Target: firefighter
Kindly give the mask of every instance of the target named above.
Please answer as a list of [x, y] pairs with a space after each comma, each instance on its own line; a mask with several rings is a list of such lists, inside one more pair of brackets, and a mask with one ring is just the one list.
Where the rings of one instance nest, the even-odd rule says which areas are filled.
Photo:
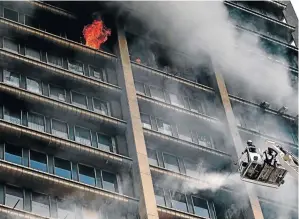
[[256, 153], [256, 146], [254, 145], [253, 144], [252, 140], [248, 140], [247, 142], [247, 146], [246, 149], [242, 152], [242, 156], [245, 152], [251, 152]]
[[276, 157], [278, 154], [275, 150], [269, 147], [266, 153], [265, 154], [265, 163], [266, 163], [271, 166], [275, 167], [277, 166], [277, 162]]

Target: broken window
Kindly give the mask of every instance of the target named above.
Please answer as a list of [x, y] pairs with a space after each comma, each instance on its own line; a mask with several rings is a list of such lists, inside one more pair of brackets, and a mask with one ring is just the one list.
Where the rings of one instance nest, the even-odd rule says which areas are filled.
[[76, 61], [70, 60], [68, 60], [68, 69], [73, 72], [78, 74], [82, 75], [84, 74], [83, 69], [83, 64]]
[[23, 190], [19, 188], [10, 186], [5, 186], [5, 205], [19, 210], [23, 210], [24, 206], [24, 197]]
[[62, 67], [62, 58], [57, 56], [50, 53], [47, 53], [47, 62], [55, 66]]

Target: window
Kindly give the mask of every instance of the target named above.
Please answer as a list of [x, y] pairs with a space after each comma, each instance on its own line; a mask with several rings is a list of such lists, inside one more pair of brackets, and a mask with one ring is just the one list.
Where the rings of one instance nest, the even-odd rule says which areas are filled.
[[18, 12], [15, 11], [10, 9], [4, 8], [4, 18], [6, 18], [10, 20], [12, 20], [16, 22], [18, 22]]
[[48, 63], [53, 65], [55, 66], [62, 67], [62, 58], [60, 57], [58, 57], [49, 53], [47, 53], [47, 61]]
[[3, 40], [3, 48], [10, 51], [11, 52], [18, 53], [19, 51], [19, 46], [17, 42], [13, 40], [5, 38]]
[[39, 171], [47, 172], [47, 155], [44, 154], [39, 152], [34, 151], [30, 151], [30, 167], [34, 169], [41, 170]]
[[174, 192], [174, 193], [172, 197], [172, 207], [178, 210], [182, 211], [187, 212], [187, 206], [186, 199], [185, 195], [177, 192]]
[[105, 115], [108, 115], [108, 103], [95, 98], [93, 98], [93, 105], [94, 111]]
[[40, 51], [39, 51], [35, 49], [26, 47], [25, 51], [25, 55], [37, 60], [40, 60], [41, 59], [40, 55]]
[[79, 181], [86, 184], [90, 185], [95, 186], [95, 173], [94, 168], [88, 167], [80, 164], [78, 165], [79, 167]]
[[166, 205], [165, 202], [164, 192], [163, 189], [155, 187], [154, 186], [154, 190], [156, 202], [157, 205], [165, 206]]
[[70, 161], [65, 160], [58, 158], [55, 157], [54, 160], [55, 165], [54, 170], [55, 175], [56, 175], [66, 178], [71, 179], [71, 165]]
[[151, 149], [147, 148], [147, 153], [150, 166], [151, 165], [159, 166], [158, 165], [158, 163], [156, 151]]
[[185, 160], [184, 163], [186, 171], [186, 175], [196, 178], [200, 175], [199, 174], [197, 167], [197, 164], [193, 163], [190, 162]]
[[36, 193], [33, 192], [32, 195], [32, 212], [38, 215], [40, 215], [46, 217], [50, 217], [50, 210], [49, 201], [49, 197], [45, 195], [43, 195]]
[[106, 74], [104, 69], [97, 69], [93, 67], [89, 66], [90, 74], [90, 76], [100, 80], [102, 81], [106, 81]]
[[30, 26], [35, 28], [39, 28], [39, 26], [35, 19], [33, 17], [26, 15], [25, 16], [25, 25]]
[[59, 137], [63, 138], [68, 139], [68, 128], [66, 123], [52, 119], [52, 134]]
[[98, 133], [97, 132], [98, 140], [98, 147], [103, 150], [106, 151], [113, 152], [112, 142], [112, 138], [109, 136]]
[[169, 95], [171, 104], [176, 106], [184, 108], [184, 102], [182, 98], [181, 97], [171, 93]]
[[157, 100], [165, 102], [165, 100], [164, 93], [162, 89], [158, 89], [156, 88], [150, 87], [150, 91], [151, 97]]
[[12, 123], [20, 125], [21, 123], [21, 112], [17, 110], [13, 109], [10, 109], [4, 108], [4, 120], [5, 120]]
[[200, 145], [208, 147], [212, 147], [212, 144], [209, 136], [203, 133], [199, 133], [198, 136], [198, 141]]
[[166, 169], [177, 172], [180, 172], [179, 167], [178, 161], [176, 157], [171, 155], [165, 154], [163, 154], [164, 160], [164, 164]]
[[16, 164], [22, 165], [22, 148], [11, 145], [5, 144], [5, 160]]
[[103, 187], [105, 189], [110, 191], [117, 192], [117, 178], [115, 174], [103, 171], [102, 171]]
[[151, 129], [152, 128], [150, 118], [150, 116], [143, 114], [141, 114], [141, 120], [143, 127], [144, 128]]
[[5, 189], [5, 205], [16, 209], [23, 210], [24, 204], [24, 200], [23, 193], [22, 189], [21, 189], [14, 187], [10, 186], [6, 186]]
[[180, 139], [187, 141], [192, 142], [192, 138], [190, 130], [187, 129], [179, 126], [178, 129], [178, 135]]
[[159, 120], [157, 120], [157, 125], [158, 131], [164, 134], [172, 136], [172, 132], [171, 125], [163, 121]]
[[83, 75], [84, 74], [83, 71], [83, 64], [75, 61], [70, 61], [69, 59], [68, 64], [68, 69], [73, 72], [79, 74]]
[[193, 99], [190, 99], [189, 104], [190, 102], [190, 110], [193, 112], [200, 113], [204, 113], [204, 111], [201, 103]]
[[72, 103], [77, 106], [85, 108], [87, 108], [87, 101], [86, 96], [75, 92], [72, 92]]
[[50, 96], [51, 98], [65, 102], [66, 100], [66, 94], [64, 89], [56, 86], [50, 85]]
[[145, 94], [144, 84], [140, 83], [135, 81], [135, 86], [137, 93], [140, 92], [138, 93]]
[[67, 202], [59, 201], [57, 203], [57, 209], [58, 219], [75, 219], [76, 217], [76, 211], [75, 206], [71, 205], [70, 206]]
[[26, 86], [27, 90], [28, 90], [35, 93], [40, 94], [42, 94], [42, 90], [41, 83], [37, 80], [32, 79], [28, 78], [26, 78]]
[[89, 146], [91, 146], [91, 137], [90, 130], [83, 128], [79, 127], [75, 127], [75, 141], [82, 144]]
[[20, 75], [12, 72], [10, 72], [6, 70], [3, 71], [4, 74], [3, 81], [7, 84], [18, 87], [20, 87]]
[[210, 214], [209, 213], [207, 201], [196, 197], [192, 197], [192, 200], [194, 208], [194, 213], [199, 216], [207, 218], [210, 218]]
[[45, 123], [44, 116], [33, 113], [28, 113], [28, 127], [38, 131], [43, 131], [41, 132], [45, 131]]

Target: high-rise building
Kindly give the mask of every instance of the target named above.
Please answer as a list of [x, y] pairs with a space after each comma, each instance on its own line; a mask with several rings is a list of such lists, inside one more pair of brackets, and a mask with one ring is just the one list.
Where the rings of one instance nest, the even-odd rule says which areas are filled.
[[[0, 8], [0, 209], [0, 218], [119, 219], [168, 219], [172, 218], [207, 219], [298, 219], [298, 184], [290, 177], [286, 176], [286, 182], [277, 189], [242, 182], [237, 172], [238, 159], [249, 138], [260, 148], [268, 138], [275, 141], [298, 156], [297, 100], [298, 68], [298, 20], [290, 2], [269, 1], [226, 1], [219, 3], [226, 11], [235, 34], [249, 38], [253, 35], [258, 41], [259, 49], [252, 49], [247, 56], [257, 58], [280, 69], [284, 69], [282, 79], [287, 79], [295, 97], [289, 101], [274, 101], [279, 98], [268, 94], [257, 96], [258, 92], [271, 86], [271, 76], [258, 91], [248, 92], [252, 79], [245, 84], [243, 79], [225, 73], [205, 49], [204, 41], [199, 47], [200, 61], [190, 57], [189, 51], [198, 52], [197, 47], [182, 49], [182, 45], [176, 48], [159, 30], [170, 28], [171, 24], [161, 20], [162, 28], [154, 28], [144, 23], [142, 1], [136, 7], [130, 3], [84, 2], [0, 1]], [[236, 59], [236, 63], [230, 63], [243, 70], [242, 62]], [[274, 84], [273, 95], [282, 87]], [[156, 14], [149, 5], [147, 15]], [[84, 27], [90, 27], [89, 33], [82, 34]], [[175, 23], [181, 19], [178, 13]], [[160, 18], [152, 16], [146, 19], [156, 19]], [[88, 44], [86, 34], [91, 37]], [[170, 31], [168, 36], [176, 37]], [[248, 65], [254, 65], [248, 58]], [[230, 56], [229, 52], [220, 56]]]

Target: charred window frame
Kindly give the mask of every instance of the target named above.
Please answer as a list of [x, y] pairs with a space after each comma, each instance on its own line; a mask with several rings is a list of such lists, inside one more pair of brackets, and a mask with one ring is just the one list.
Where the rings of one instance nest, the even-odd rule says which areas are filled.
[[19, 22], [19, 13], [17, 11], [4, 7], [3, 8], [3, 17], [10, 20], [17, 22]]
[[74, 60], [67, 59], [68, 69], [70, 71], [80, 75], [84, 75], [84, 64], [78, 61]]
[[24, 18], [25, 25], [38, 29], [40, 29], [40, 26], [36, 19], [32, 16], [26, 14], [25, 13]]
[[2, 38], [3, 40], [3, 49], [13, 53], [19, 54], [20, 50], [20, 44], [14, 39], [8, 37], [4, 37]]
[[6, 84], [17, 87], [20, 87], [21, 75], [18, 73], [12, 72], [5, 69], [3, 69], [3, 82]]

